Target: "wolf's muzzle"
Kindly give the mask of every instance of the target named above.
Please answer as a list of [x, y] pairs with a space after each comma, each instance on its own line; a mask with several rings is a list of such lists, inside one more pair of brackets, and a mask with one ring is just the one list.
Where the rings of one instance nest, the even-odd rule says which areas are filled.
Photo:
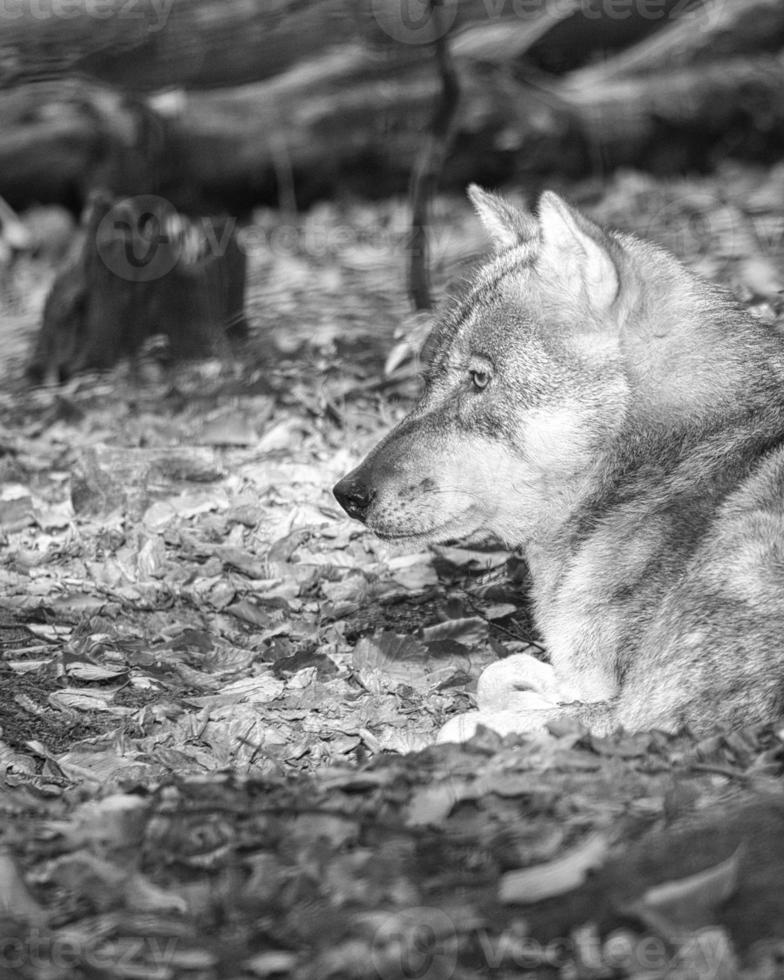
[[371, 504], [376, 496], [376, 490], [354, 475], [356, 471], [349, 474], [338, 482], [333, 489], [333, 493], [340, 504], [350, 517], [364, 521]]

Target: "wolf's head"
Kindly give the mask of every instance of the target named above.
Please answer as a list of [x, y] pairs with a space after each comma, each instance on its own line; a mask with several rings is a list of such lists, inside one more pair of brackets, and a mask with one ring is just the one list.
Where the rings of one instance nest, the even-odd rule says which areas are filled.
[[[414, 409], [333, 491], [344, 509], [382, 537], [442, 541], [483, 529], [519, 545], [535, 537], [538, 527], [564, 518], [602, 463], [631, 410], [654, 413], [696, 411], [713, 400], [726, 357], [719, 350], [715, 368], [706, 370], [705, 337], [694, 338], [693, 322], [711, 323], [711, 288], [692, 277], [667, 253], [629, 237], [605, 232], [551, 192], [542, 194], [536, 218], [473, 186], [469, 195], [496, 248], [495, 257], [482, 268], [463, 300], [444, 313], [433, 335], [424, 393]], [[689, 372], [690, 360], [702, 370]], [[733, 376], [731, 388], [741, 386]]]

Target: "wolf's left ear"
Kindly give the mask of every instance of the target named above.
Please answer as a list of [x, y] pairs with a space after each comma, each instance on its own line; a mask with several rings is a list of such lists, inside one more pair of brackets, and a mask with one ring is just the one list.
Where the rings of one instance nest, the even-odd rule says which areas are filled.
[[548, 264], [569, 289], [586, 294], [592, 308], [599, 312], [608, 309], [618, 294], [620, 286], [618, 271], [606, 238], [601, 229], [571, 207], [552, 191], [545, 191], [539, 201], [539, 221], [542, 244], [538, 261]]
[[499, 196], [485, 191], [476, 184], [471, 184], [468, 188], [468, 195], [496, 250], [501, 251], [537, 237], [538, 229], [535, 219]]

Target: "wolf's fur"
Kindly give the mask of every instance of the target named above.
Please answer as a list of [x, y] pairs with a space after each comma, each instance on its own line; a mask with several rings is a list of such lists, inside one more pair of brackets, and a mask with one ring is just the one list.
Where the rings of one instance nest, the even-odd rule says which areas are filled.
[[523, 655], [491, 666], [479, 681], [479, 711], [446, 726], [446, 738], [469, 736], [478, 721], [502, 731], [531, 729], [561, 714], [574, 714], [595, 730], [692, 727], [697, 732], [773, 719], [784, 709], [784, 339], [752, 318], [722, 290], [694, 276], [667, 252], [632, 237], [601, 230], [549, 191], [541, 197], [537, 221], [475, 187], [471, 198], [498, 249], [461, 302], [444, 314], [434, 339], [424, 395], [414, 409], [335, 490], [346, 509], [383, 537], [435, 542], [483, 529], [524, 550], [532, 575], [536, 623], [546, 643], [553, 671]]

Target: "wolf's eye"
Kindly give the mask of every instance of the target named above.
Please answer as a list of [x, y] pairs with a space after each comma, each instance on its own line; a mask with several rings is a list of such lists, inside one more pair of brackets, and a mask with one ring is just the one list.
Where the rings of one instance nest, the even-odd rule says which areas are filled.
[[489, 372], [481, 370], [470, 370], [469, 374], [473, 387], [477, 390], [482, 390], [486, 388], [490, 380], [490, 376]]

